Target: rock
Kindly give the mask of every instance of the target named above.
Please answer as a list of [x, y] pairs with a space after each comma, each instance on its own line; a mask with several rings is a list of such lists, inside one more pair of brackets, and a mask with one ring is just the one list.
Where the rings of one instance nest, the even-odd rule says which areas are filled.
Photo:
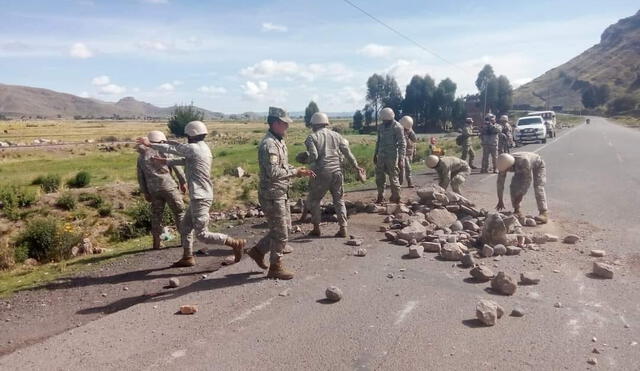
[[517, 286], [515, 279], [508, 275], [503, 272], [500, 272], [492, 279], [491, 284], [492, 289], [501, 294], [506, 295], [512, 295], [516, 292]]
[[589, 358], [587, 361], [588, 364], [593, 365], [597, 365], [597, 359], [595, 358]]
[[540, 234], [534, 234], [532, 238], [532, 241], [537, 244], [544, 244], [548, 241], [546, 237], [546, 235]]
[[409, 208], [406, 205], [402, 204], [390, 203], [386, 205], [385, 214], [389, 215], [404, 214], [409, 214], [410, 212]]
[[457, 236], [455, 235], [447, 235], [446, 238], [446, 242], [449, 243], [456, 243], [457, 241]]
[[506, 247], [504, 245], [500, 244], [493, 246], [493, 255], [496, 256], [506, 255], [507, 251]]
[[540, 282], [541, 278], [541, 277], [538, 273], [534, 272], [522, 272], [520, 276], [520, 284], [525, 285], [536, 285]]
[[38, 261], [36, 259], [30, 258], [28, 258], [24, 261], [24, 265], [31, 266], [35, 266], [39, 265]]
[[396, 232], [386, 231], [385, 234], [385, 238], [389, 241], [395, 241], [397, 238], [397, 234]]
[[346, 242], [347, 245], [352, 246], [361, 246], [363, 242], [363, 240], [359, 239], [351, 239]]
[[503, 222], [505, 225], [508, 234], [509, 233], [513, 233], [516, 229], [521, 227], [521, 225], [518, 220], [514, 215], [512, 215], [507, 217], [503, 217]]
[[180, 286], [180, 280], [178, 278], [174, 277], [169, 280], [168, 286], [171, 288], [176, 288]]
[[562, 303], [558, 302], [557, 301], [554, 305], [555, 308], [561, 308], [563, 307]]
[[480, 282], [486, 282], [490, 280], [495, 276], [494, 272], [489, 269], [489, 268], [481, 266], [476, 266], [470, 271], [470, 275], [475, 279]]
[[569, 234], [571, 235], [567, 235], [563, 240], [564, 243], [569, 244], [573, 244], [577, 243], [580, 239], [580, 237], [574, 234]]
[[408, 244], [409, 246], [414, 245], [415, 245], [419, 242], [417, 240], [413, 239], [411, 240], [409, 240]]
[[605, 263], [599, 262], [594, 262], [593, 265], [593, 274], [598, 277], [608, 279], [612, 279], [614, 275], [613, 267]]
[[409, 257], [412, 258], [421, 258], [423, 255], [424, 251], [424, 247], [421, 245], [412, 245], [409, 249]]
[[440, 243], [436, 242], [422, 242], [422, 244], [420, 244], [424, 247], [424, 251], [429, 252], [435, 253], [439, 253], [441, 248], [441, 247]]
[[493, 246], [500, 244], [507, 245], [507, 230], [505, 225], [500, 214], [493, 212], [494, 213], [489, 213], [484, 223], [481, 236], [482, 241], [486, 244]]
[[360, 248], [356, 250], [355, 255], [355, 256], [362, 257], [366, 256], [367, 252], [368, 251], [364, 248]]
[[327, 299], [333, 302], [335, 302], [340, 301], [343, 297], [343, 295], [342, 290], [335, 286], [331, 286], [326, 289], [325, 294]]
[[492, 326], [496, 324], [497, 319], [501, 318], [504, 313], [504, 309], [499, 305], [495, 302], [490, 300], [482, 299], [477, 303], [476, 308], [476, 316], [480, 322], [487, 326]]
[[291, 289], [289, 288], [286, 289], [279, 293], [279, 296], [284, 297], [286, 297], [290, 295], [290, 293]]
[[494, 249], [490, 246], [486, 244], [485, 244], [481, 250], [480, 252], [483, 257], [489, 257], [493, 256], [494, 252]]
[[389, 229], [389, 227], [385, 226], [380, 226], [379, 228], [379, 232], [387, 232]]
[[446, 243], [440, 250], [440, 256], [443, 260], [450, 261], [458, 261], [463, 257], [463, 252], [458, 243]]
[[426, 219], [430, 222], [434, 224], [439, 228], [444, 228], [449, 226], [458, 220], [456, 215], [450, 212], [445, 209], [433, 209], [426, 215]]
[[182, 305], [179, 310], [180, 314], [188, 315], [193, 314], [194, 314], [198, 311], [197, 306], [193, 305]]
[[413, 221], [410, 225], [402, 229], [398, 233], [398, 238], [403, 239], [408, 241], [413, 240], [420, 241], [425, 239], [427, 235], [427, 228], [417, 221]]
[[461, 261], [462, 266], [467, 268], [475, 266], [475, 260], [472, 255], [467, 253], [462, 256]]
[[544, 235], [547, 242], [555, 242], [559, 241], [559, 237], [551, 234], [549, 234], [548, 233]]
[[594, 249], [590, 251], [590, 255], [594, 257], [603, 257], [607, 254], [606, 253], [604, 250], [600, 250]]
[[397, 245], [404, 246], [408, 246], [408, 244], [409, 244], [407, 240], [401, 239], [399, 238], [395, 240], [395, 242]]
[[463, 230], [464, 229], [463, 226], [462, 222], [461, 222], [457, 220], [458, 221], [456, 221], [450, 225], [450, 229], [455, 232], [458, 232]]
[[465, 230], [472, 231], [476, 232], [480, 230], [480, 227], [474, 222], [470, 221], [467, 221], [463, 222], [463, 229]]
[[522, 308], [518, 307], [514, 307], [512, 310], [511, 315], [513, 317], [523, 317], [525, 314], [524, 310]]
[[391, 215], [388, 216], [384, 218], [386, 219], [382, 220], [386, 223], [391, 223], [394, 219], [395, 221], [395, 216]]
[[536, 227], [537, 225], [535, 219], [531, 218], [525, 218], [524, 223], [525, 226], [530, 227]]
[[522, 249], [518, 247], [514, 246], [507, 246], [506, 249], [506, 255], [518, 255], [521, 253]]
[[367, 205], [366, 206], [364, 210], [364, 211], [368, 213], [375, 213], [379, 212], [378, 205], [374, 204], [375, 203], [371, 203]]

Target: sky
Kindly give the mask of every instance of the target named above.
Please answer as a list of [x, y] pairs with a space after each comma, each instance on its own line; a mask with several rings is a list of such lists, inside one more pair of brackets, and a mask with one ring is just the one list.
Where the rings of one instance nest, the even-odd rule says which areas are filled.
[[563, 63], [599, 42], [602, 31], [619, 19], [633, 15], [639, 8], [637, 1], [549, 1], [457, 0], [451, 1], [349, 0], [427, 49], [420, 48], [369, 18], [343, 0], [264, 0], [0, 0], [0, 83], [40, 87], [111, 102], [127, 96], [162, 106], [189, 103], [217, 112], [236, 113], [251, 111], [264, 112], [271, 104], [300, 112], [313, 99], [325, 112], [350, 112], [363, 106], [367, 79], [372, 73], [393, 74], [403, 91], [412, 76], [429, 74], [438, 81], [448, 77], [458, 84], [458, 96], [476, 92], [474, 81], [479, 70], [489, 62], [497, 74], [505, 74], [516, 87]]

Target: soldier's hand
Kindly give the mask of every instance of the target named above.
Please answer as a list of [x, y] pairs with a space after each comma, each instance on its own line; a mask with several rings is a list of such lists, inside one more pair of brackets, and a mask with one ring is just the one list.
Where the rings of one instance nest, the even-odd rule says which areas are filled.
[[505, 208], [503, 200], [499, 200], [498, 204], [496, 206], [496, 210], [499, 211], [504, 210]]
[[142, 145], [149, 147], [150, 147], [151, 143], [147, 137], [139, 137], [136, 139], [136, 143]]
[[299, 168], [298, 171], [298, 175], [300, 176], [316, 178], [316, 174], [311, 170], [304, 168]]
[[166, 165], [167, 163], [167, 159], [162, 157], [154, 156], [156, 157], [152, 157], [152, 160], [155, 164], [160, 165]]
[[187, 185], [185, 184], [180, 184], [179, 187], [180, 191], [184, 194], [188, 193], [187, 192]]
[[150, 194], [146, 193], [145, 192], [144, 197], [147, 202], [151, 202], [151, 198]]

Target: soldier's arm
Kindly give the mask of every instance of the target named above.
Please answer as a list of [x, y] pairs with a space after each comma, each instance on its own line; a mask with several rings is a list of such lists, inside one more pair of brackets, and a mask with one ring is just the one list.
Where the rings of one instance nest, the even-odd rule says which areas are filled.
[[286, 179], [294, 177], [298, 175], [298, 169], [291, 166], [284, 167], [278, 164], [279, 158], [277, 149], [267, 143], [260, 149], [259, 156], [259, 161], [260, 165], [265, 171], [271, 179]]
[[[180, 185], [183, 185], [187, 183], [186, 178], [182, 169], [182, 168], [178, 166], [185, 166], [183, 165], [178, 165], [180, 162], [185, 163], [184, 158], [177, 159], [169, 158], [167, 164], [169, 167], [169, 169], [173, 171]], [[178, 164], [175, 163], [177, 162]]]
[[439, 184], [442, 188], [446, 189], [450, 183], [451, 177], [451, 171], [448, 169], [442, 169], [438, 168], [439, 180]]
[[396, 136], [396, 143], [398, 150], [398, 154], [399, 158], [403, 158], [405, 156], [406, 150], [406, 142], [404, 136], [403, 129], [398, 125], [397, 125], [395, 130]]
[[356, 168], [358, 168], [359, 167], [356, 159], [350, 149], [349, 144], [347, 140], [343, 138], [342, 137], [340, 142], [339, 149], [341, 153], [342, 153], [350, 164]]
[[507, 172], [501, 172], [498, 174], [497, 183], [497, 194], [499, 202], [501, 203], [503, 202], [504, 186], [506, 180]]
[[138, 159], [137, 164], [137, 178], [139, 185], [140, 190], [142, 194], [147, 195], [149, 194], [145, 176], [142, 167], [141, 159]]
[[307, 151], [309, 155], [308, 163], [312, 163], [316, 161], [318, 158], [318, 151], [314, 141], [312, 137], [310, 136], [309, 135], [305, 141], [305, 144]]
[[157, 143], [151, 143], [151, 148], [152, 148], [162, 153], [176, 155], [182, 157], [191, 157], [193, 150], [189, 145], [176, 142], [168, 142], [163, 144]]
[[374, 156], [377, 155], [379, 146], [380, 138], [380, 130], [378, 127], [377, 133], [377, 137], [374, 152]]
[[412, 130], [410, 130], [409, 134], [409, 138], [413, 143], [417, 142], [417, 137], [414, 131]]
[[182, 157], [177, 157], [179, 158], [173, 158], [167, 159], [167, 165], [170, 167], [176, 168], [176, 170], [178, 166], [183, 167], [186, 165], [186, 158]]

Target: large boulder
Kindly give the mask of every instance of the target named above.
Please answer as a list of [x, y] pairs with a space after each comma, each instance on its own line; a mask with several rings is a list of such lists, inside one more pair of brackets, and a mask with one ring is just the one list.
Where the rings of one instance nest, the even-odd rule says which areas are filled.
[[443, 260], [452, 261], [459, 261], [463, 257], [464, 253], [459, 243], [447, 243], [440, 249], [440, 256]]
[[470, 271], [470, 275], [477, 281], [482, 282], [486, 282], [490, 280], [495, 276], [494, 272], [490, 269], [486, 267], [482, 266], [476, 266]]
[[480, 322], [487, 326], [491, 326], [495, 325], [496, 321], [503, 316], [504, 312], [503, 308], [495, 302], [490, 300], [482, 299], [477, 303], [476, 308], [476, 316]]
[[497, 292], [504, 295], [512, 295], [516, 292], [517, 286], [516, 280], [510, 276], [501, 271], [495, 276], [491, 282], [491, 288]]
[[444, 202], [446, 198], [446, 203], [448, 203], [448, 199], [446, 195], [446, 191], [441, 187], [433, 183], [432, 185], [417, 189], [417, 194], [420, 200], [420, 203], [424, 204], [428, 204], [434, 201]]
[[425, 239], [427, 235], [427, 227], [423, 226], [420, 222], [416, 221], [412, 221], [410, 225], [402, 229], [398, 233], [398, 238], [410, 241], [412, 240], [421, 241]]
[[499, 213], [489, 213], [484, 223], [481, 235], [481, 240], [486, 244], [493, 246], [500, 244], [504, 245], [508, 245], [507, 236], [507, 229], [503, 220]]
[[445, 209], [433, 209], [426, 215], [426, 219], [430, 222], [434, 224], [439, 228], [443, 228], [448, 227], [452, 224], [457, 220], [457, 216], [450, 212]]

